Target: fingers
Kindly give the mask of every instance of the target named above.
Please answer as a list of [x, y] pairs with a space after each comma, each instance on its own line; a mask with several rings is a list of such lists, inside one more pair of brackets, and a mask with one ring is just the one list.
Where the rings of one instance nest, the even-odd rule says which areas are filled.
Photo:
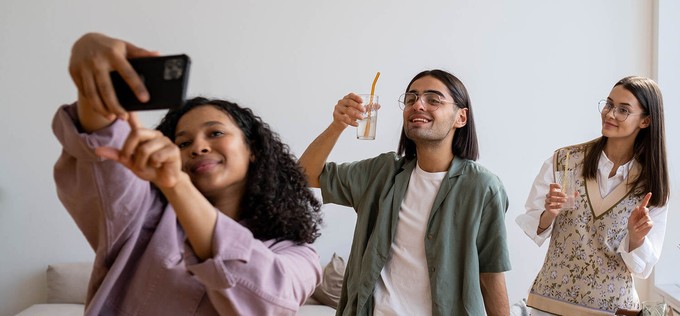
[[94, 76], [89, 70], [83, 68], [78, 75], [80, 84], [78, 88], [79, 92], [79, 106], [89, 107], [95, 112], [109, 119], [113, 119], [115, 114], [108, 110], [100, 97]]
[[547, 192], [544, 206], [545, 210], [556, 216], [559, 213], [563, 206], [563, 204], [567, 202], [567, 197], [565, 193], [561, 192], [561, 186], [556, 183], [551, 183], [549, 189], [548, 194]]
[[142, 128], [136, 128], [131, 131], [120, 151], [120, 155], [122, 160], [133, 160], [133, 155], [137, 154], [138, 150], [137, 148], [142, 144], [150, 141], [154, 139], [163, 137], [162, 133], [159, 131]]
[[[150, 181], [161, 187], [166, 187], [175, 185], [181, 173], [181, 155], [179, 149], [169, 138], [165, 137], [158, 131], [141, 128], [135, 128], [131, 132], [121, 150], [110, 147], [104, 147], [96, 148], [95, 153], [100, 157], [113, 160], [119, 163], [129, 169], [142, 179]], [[133, 116], [131, 125], [137, 126], [135, 122], [137, 118]]]
[[365, 111], [365, 108], [361, 105], [362, 101], [363, 101], [361, 97], [353, 93], [350, 93], [338, 101], [335, 107], [334, 112], [334, 120], [346, 125], [358, 126], [357, 120], [362, 119]]
[[114, 116], [125, 117], [126, 111], [119, 103], [111, 79], [111, 72], [117, 72], [130, 87], [140, 101], [145, 102], [149, 100], [148, 92], [142, 81], [128, 61], [128, 58], [158, 56], [157, 52], [149, 51], [122, 40], [95, 33], [87, 33], [75, 42], [72, 48], [69, 69], [72, 78], [83, 98], [83, 102], [79, 102], [91, 107], [96, 112], [108, 118]]
[[171, 161], [180, 161], [174, 159], [180, 156], [179, 149], [176, 145], [171, 142], [167, 141], [160, 147], [149, 156], [148, 161], [149, 165], [159, 169], [165, 163]]
[[107, 159], [113, 160], [119, 162], [119, 156], [120, 158], [119, 152], [120, 151], [115, 148], [109, 147], [99, 147], [95, 149], [95, 154], [96, 154], [100, 157]]
[[549, 187], [549, 192], [557, 191], [561, 191], [561, 185], [556, 183], [551, 183]]
[[149, 167], [154, 168], [160, 168], [165, 159], [163, 159], [169, 157], [174, 153], [173, 149], [177, 147], [170, 143], [168, 139], [164, 137], [156, 138], [142, 143], [136, 148], [132, 157], [132, 165], [139, 170], [143, 170]]
[[107, 112], [114, 114], [117, 116], [121, 116], [126, 113], [125, 109], [119, 104], [111, 79], [110, 71], [105, 71], [101, 69], [97, 69], [94, 74], [94, 81], [96, 84], [97, 94], [92, 96], [93, 101], [99, 103], [103, 103], [103, 106]]
[[[113, 69], [118, 72], [123, 79], [133, 91], [138, 99], [142, 102], [147, 102], [149, 99], [149, 95], [147, 90], [144, 84], [139, 76], [127, 59], [113, 59], [112, 62]], [[107, 87], [113, 93], [113, 88], [108, 79], [109, 83]], [[126, 44], [131, 45], [127, 41]]]
[[138, 116], [137, 113], [133, 112], [130, 112], [128, 118], [128, 122], [132, 130], [136, 129], [143, 128], [143, 126], [140, 121]]
[[644, 216], [648, 217], [649, 211], [647, 207], [648, 204], [652, 194], [648, 192], [640, 203], [631, 213], [630, 218], [629, 216], [629, 221], [636, 222], [640, 221]]
[[[147, 102], [150, 97], [147, 89], [139, 76], [131, 65], [126, 60], [123, 62], [119, 61], [114, 67], [119, 73], [124, 80], [131, 88], [137, 97], [142, 102]], [[125, 46], [128, 58], [156, 57], [160, 55], [158, 51], [150, 51], [139, 47], [129, 42], [125, 42]]]
[[159, 56], [161, 54], [157, 51], [150, 51], [140, 47], [128, 42], [125, 42], [126, 46], [126, 49], [128, 58], [154, 57]]
[[629, 233], [629, 237], [631, 241], [639, 241], [643, 240], [653, 227], [654, 223], [649, 216], [645, 216], [637, 221], [632, 223], [632, 225], [630, 221], [628, 227]]
[[546, 200], [551, 200], [551, 202], [558, 202], [562, 203], [566, 201], [566, 194], [561, 191], [561, 187], [560, 185], [555, 183], [551, 183], [549, 188], [549, 192], [546, 195]]
[[641, 202], [640, 207], [645, 208], [646, 208], [651, 198], [652, 194], [651, 192], [648, 192], [645, 196]]
[[647, 193], [643, 198], [643, 199], [640, 203], [631, 213], [628, 220], [628, 228], [631, 240], [642, 240], [649, 232], [653, 227], [654, 223], [649, 215], [649, 211], [647, 206], [652, 195], [651, 193]]
[[361, 105], [362, 102], [363, 104], [363, 99], [358, 95], [354, 93], [349, 93], [342, 99], [351, 100], [355, 102], [359, 105]]
[[653, 222], [649, 216], [645, 216], [645, 217], [636, 223], [635, 222], [634, 230], [638, 232], [640, 232], [645, 230], [650, 229], [653, 227]]

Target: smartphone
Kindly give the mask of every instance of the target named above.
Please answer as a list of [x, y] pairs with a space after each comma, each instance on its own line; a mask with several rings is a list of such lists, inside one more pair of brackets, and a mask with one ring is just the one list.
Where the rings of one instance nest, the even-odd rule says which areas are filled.
[[190, 65], [190, 58], [186, 55], [181, 55], [174, 55], [154, 57], [148, 57], [129, 59], [129, 63], [133, 67], [148, 90], [150, 98], [148, 102], [144, 103], [140, 102], [132, 90], [120, 75], [117, 71], [111, 72], [111, 79], [119, 103], [128, 111], [138, 111], [178, 108], [184, 103], [187, 89]]

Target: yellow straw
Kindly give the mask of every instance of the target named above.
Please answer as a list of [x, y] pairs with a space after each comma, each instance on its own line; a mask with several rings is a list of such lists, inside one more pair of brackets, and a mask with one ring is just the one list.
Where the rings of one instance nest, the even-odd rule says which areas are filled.
[[367, 122], [364, 133], [364, 137], [368, 137], [370, 131], [371, 117], [371, 109], [373, 106], [373, 98], [377, 81], [380, 75], [380, 72], [377, 72], [372, 84], [368, 107], [369, 105], [368, 113]]
[[380, 75], [380, 72], [377, 72], [372, 84], [370, 96], [370, 99], [369, 104], [372, 104], [373, 100], [373, 97], [375, 89], [376, 84], [378, 79]]
[[567, 178], [567, 168], [568, 170], [570, 152], [568, 151], [566, 155], [565, 163], [562, 180], [562, 189], [563, 191], [566, 190]]

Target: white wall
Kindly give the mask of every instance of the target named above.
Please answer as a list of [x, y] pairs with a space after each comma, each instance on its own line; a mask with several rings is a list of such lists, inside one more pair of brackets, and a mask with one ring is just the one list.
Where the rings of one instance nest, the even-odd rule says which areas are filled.
[[[203, 94], [231, 99], [252, 108], [270, 123], [298, 156], [331, 119], [332, 107], [347, 91], [368, 92], [376, 70], [382, 73], [376, 88], [383, 105], [379, 118], [376, 141], [357, 141], [351, 129], [343, 136], [330, 158], [336, 161], [357, 160], [396, 148], [402, 118], [396, 100], [414, 74], [424, 69], [442, 68], [456, 73], [469, 88], [481, 143], [481, 162], [502, 178], [512, 202], [507, 218], [513, 269], [506, 275], [511, 302], [523, 298], [543, 260], [545, 248], [539, 249], [514, 225], [514, 218], [521, 212], [532, 181], [541, 164], [555, 148], [597, 137], [600, 131], [596, 102], [607, 95], [614, 82], [628, 74], [652, 75], [652, 2], [634, 0], [512, 1], [365, 1], [353, 0], [329, 2], [291, 0], [244, 3], [224, 1], [91, 1], [5, 0], [0, 3], [0, 95], [3, 112], [0, 123], [0, 315], [10, 315], [45, 298], [44, 270], [49, 263], [92, 259], [92, 253], [56, 197], [51, 171], [60, 149], [51, 133], [50, 120], [57, 106], [75, 99], [75, 91], [66, 70], [71, 43], [86, 31], [101, 31], [167, 54], [186, 53], [193, 58], [190, 95]], [[350, 209], [327, 205], [325, 209], [327, 227], [316, 244], [324, 264], [334, 251], [347, 257], [355, 218]], [[148, 126], [154, 124], [162, 113], [149, 113], [143, 117]], [[667, 111], [667, 121], [678, 120], [678, 112]], [[669, 138], [669, 148], [678, 147], [678, 140]]]
[[[656, 61], [656, 74], [660, 86], [663, 92], [667, 127], [666, 131], [668, 138], [669, 160], [671, 171], [671, 197], [666, 236], [660, 260], [655, 271], [655, 284], [675, 284], [680, 286], [680, 270], [678, 266], [680, 259], [680, 220], [680, 214], [678, 210], [680, 206], [680, 138], [680, 127], [678, 123], [680, 116], [680, 90], [677, 89], [680, 85], [680, 36], [678, 32], [680, 28], [680, 20], [677, 15], [680, 11], [680, 2], [673, 0], [658, 0], [658, 23], [659, 27], [658, 38], [658, 57]], [[680, 301], [680, 297], [676, 297], [676, 301]]]

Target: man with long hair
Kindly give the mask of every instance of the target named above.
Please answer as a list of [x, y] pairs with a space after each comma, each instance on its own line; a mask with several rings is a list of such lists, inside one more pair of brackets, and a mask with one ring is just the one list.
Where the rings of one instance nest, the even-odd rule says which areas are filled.
[[324, 202], [353, 207], [358, 214], [351, 251], [343, 284], [338, 315], [485, 315], [509, 315], [509, 307], [503, 272], [510, 269], [504, 220], [509, 201], [499, 178], [474, 161], [478, 158], [478, 144], [468, 94], [462, 82], [450, 73], [440, 70], [428, 70], [415, 75], [400, 100], [403, 117], [403, 128], [398, 151], [356, 162], [339, 164], [325, 161], [342, 132], [349, 125], [355, 126], [366, 110], [359, 96], [353, 93], [348, 94], [335, 105], [332, 124], [309, 145], [299, 161], [311, 186], [321, 188]]

